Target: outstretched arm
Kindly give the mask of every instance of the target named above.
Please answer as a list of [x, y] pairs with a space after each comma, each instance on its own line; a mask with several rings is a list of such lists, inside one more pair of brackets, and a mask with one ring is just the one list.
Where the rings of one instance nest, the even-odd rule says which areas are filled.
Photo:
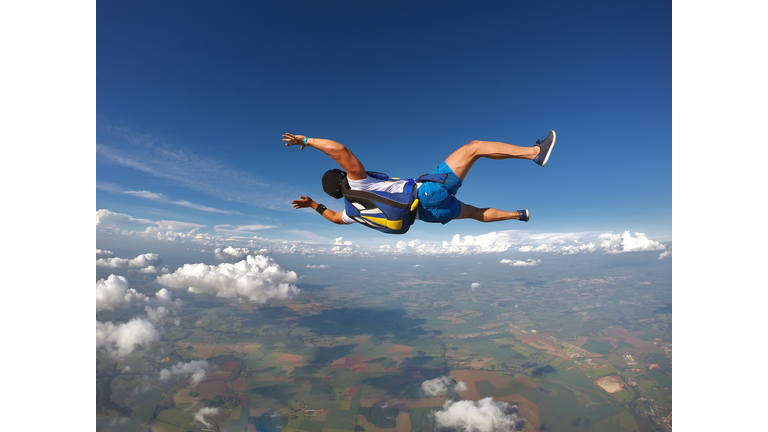
[[[305, 196], [301, 196], [299, 200], [293, 200], [292, 202], [294, 209], [310, 207], [316, 211], [320, 204], [316, 203], [309, 197]], [[343, 221], [342, 216], [343, 212], [335, 212], [327, 208], [322, 211], [322, 216], [328, 220], [337, 224], [347, 224]]]
[[355, 180], [363, 180], [367, 178], [366, 170], [361, 163], [348, 148], [337, 142], [330, 140], [318, 138], [308, 138], [305, 143], [306, 136], [287, 133], [283, 135], [282, 141], [286, 142], [286, 146], [300, 145], [302, 150], [308, 146], [315, 148], [322, 151], [336, 161], [347, 174], [348, 178]]

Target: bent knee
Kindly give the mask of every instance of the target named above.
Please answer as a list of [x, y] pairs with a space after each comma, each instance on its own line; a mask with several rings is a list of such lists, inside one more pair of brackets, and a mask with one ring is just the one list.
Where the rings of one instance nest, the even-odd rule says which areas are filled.
[[465, 149], [473, 154], [476, 154], [478, 150], [482, 145], [482, 141], [476, 140], [472, 140], [472, 141], [464, 146]]
[[467, 218], [476, 220], [483, 221], [483, 213], [485, 209], [476, 208], [476, 207], [460, 202], [461, 206], [461, 210], [459, 215], [456, 219], [467, 219]]

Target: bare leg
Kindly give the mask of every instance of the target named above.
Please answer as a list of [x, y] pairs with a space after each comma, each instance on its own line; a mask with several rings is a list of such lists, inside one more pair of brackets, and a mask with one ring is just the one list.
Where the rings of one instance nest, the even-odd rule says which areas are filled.
[[462, 219], [469, 218], [484, 222], [489, 222], [502, 221], [511, 219], [515, 219], [519, 220], [520, 215], [518, 211], [512, 212], [500, 210], [493, 208], [477, 208], [466, 204], [460, 201], [461, 207], [461, 214], [455, 219]]
[[475, 161], [482, 157], [486, 158], [499, 160], [504, 159], [526, 159], [533, 160], [538, 154], [540, 150], [539, 146], [527, 147], [522, 147], [504, 143], [498, 142], [479, 141], [475, 140], [463, 146], [450, 155], [445, 161], [457, 176], [463, 181]]

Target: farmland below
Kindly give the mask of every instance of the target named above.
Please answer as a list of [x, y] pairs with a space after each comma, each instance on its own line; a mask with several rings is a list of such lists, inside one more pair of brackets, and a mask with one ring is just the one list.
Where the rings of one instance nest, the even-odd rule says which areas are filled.
[[[165, 323], [158, 341], [120, 358], [97, 352], [97, 430], [114, 432], [163, 431], [274, 431], [293, 432], [430, 431], [437, 428], [435, 414], [452, 403], [490, 399], [512, 405], [525, 430], [667, 431], [672, 407], [671, 266], [658, 267], [650, 259], [596, 269], [586, 257], [575, 265], [560, 261], [548, 268], [499, 266], [499, 255], [467, 261], [460, 257], [420, 258], [419, 268], [396, 261], [378, 262], [348, 258], [327, 259], [328, 268], [308, 268], [306, 258], [287, 255], [274, 257], [286, 268], [302, 268], [298, 294], [291, 299], [260, 304], [236, 301], [180, 290], [173, 293], [184, 302], [180, 311]], [[160, 380], [161, 370], [180, 364], [204, 364], [202, 380], [181, 372]], [[422, 383], [441, 378], [465, 387], [459, 391], [427, 394]], [[150, 294], [160, 288], [152, 279], [126, 272], [133, 288]], [[120, 321], [141, 310], [99, 312], [97, 319]]]

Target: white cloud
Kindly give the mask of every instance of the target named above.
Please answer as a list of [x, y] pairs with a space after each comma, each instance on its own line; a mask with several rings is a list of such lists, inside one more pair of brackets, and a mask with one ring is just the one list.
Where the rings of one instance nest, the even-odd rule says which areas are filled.
[[97, 281], [96, 286], [96, 311], [113, 310], [117, 308], [128, 308], [134, 306], [157, 307], [162, 307], [168, 310], [177, 311], [181, 309], [182, 303], [180, 299], [173, 300], [170, 291], [164, 288], [160, 289], [153, 298], [138, 292], [134, 289], [129, 287], [127, 279], [123, 276], [111, 274], [108, 278]]
[[333, 246], [330, 250], [331, 255], [332, 254], [345, 255], [351, 255], [354, 253], [354, 249], [350, 246], [348, 246], [343, 248], [340, 246]]
[[457, 382], [449, 375], [444, 376], [425, 381], [421, 385], [422, 390], [428, 397], [434, 397], [443, 394], [452, 395], [466, 390], [467, 388], [463, 382]]
[[97, 260], [102, 259], [108, 259], [114, 257], [114, 253], [110, 251], [98, 249], [96, 249], [96, 258]]
[[594, 243], [588, 243], [590, 244], [572, 245], [564, 246], [559, 250], [564, 254], [569, 255], [584, 252], [588, 252], [590, 253], [596, 250]]
[[340, 246], [342, 245], [346, 246], [353, 245], [353, 242], [351, 241], [343, 241], [343, 237], [339, 237], [335, 239], [334, 245]]
[[264, 303], [272, 299], [286, 299], [298, 294], [299, 290], [293, 283], [297, 282], [298, 278], [295, 272], [282, 269], [274, 259], [260, 255], [256, 255], [234, 264], [224, 263], [215, 266], [203, 264], [186, 264], [173, 273], [160, 276], [156, 279], [159, 284], [172, 288], [184, 288], [193, 293], [214, 294], [218, 297], [231, 299], [236, 298], [245, 298], [257, 303]]
[[96, 320], [96, 349], [103, 348], [111, 357], [124, 357], [130, 354], [139, 346], [147, 346], [152, 342], [159, 340], [160, 334], [150, 322], [141, 318], [134, 318], [126, 323], [116, 324], [109, 322], [103, 323]]
[[[169, 313], [175, 314], [181, 309], [183, 301], [180, 299], [173, 300], [170, 291], [165, 288], [161, 288], [156, 294], [155, 297], [149, 299], [149, 305], [145, 307], [145, 310], [149, 319], [153, 322], [158, 322], [167, 317]], [[175, 323], [178, 327], [178, 318]]]
[[312, 265], [308, 264], [306, 267], [308, 268], [321, 269], [329, 268], [329, 266], [324, 264], [318, 265]]
[[150, 253], [142, 254], [132, 259], [128, 259], [116, 257], [112, 252], [96, 249], [96, 266], [117, 268], [120, 267], [125, 267], [140, 268], [162, 264], [162, 261], [157, 253]]
[[193, 387], [200, 383], [206, 377], [205, 369], [209, 366], [208, 362], [201, 360], [194, 360], [187, 363], [180, 362], [168, 369], [162, 369], [160, 372], [160, 381], [168, 381], [173, 375], [178, 375], [186, 377], [191, 375], [191, 386]]
[[145, 268], [139, 270], [139, 272], [144, 273], [150, 274], [154, 274], [158, 273], [158, 270], [153, 266], [149, 266]]
[[172, 310], [179, 310], [182, 305], [181, 299], [173, 300], [171, 292], [167, 288], [162, 288], [156, 292], [154, 299], [150, 299], [150, 303], [153, 305], [163, 306]]
[[218, 414], [220, 408], [208, 407], [202, 407], [194, 416], [195, 421], [202, 422], [206, 427], [211, 425], [203, 418], [213, 416]]
[[393, 249], [390, 245], [382, 245], [378, 248], [380, 252], [390, 252], [398, 254], [438, 255], [443, 254], [470, 254], [496, 252], [502, 252], [507, 250], [511, 245], [506, 235], [494, 232], [478, 236], [469, 235], [462, 238], [459, 234], [455, 235], [450, 242], [446, 241], [440, 242], [427, 242], [416, 239], [408, 241], [399, 240]]
[[616, 234], [608, 233], [600, 235], [602, 242], [600, 246], [606, 253], [611, 254], [623, 253], [627, 252], [648, 251], [665, 250], [666, 246], [656, 241], [648, 239], [644, 233], [635, 232], [635, 238], [631, 235], [628, 229], [623, 234]]
[[221, 248], [217, 248], [214, 250], [214, 254], [218, 259], [226, 261], [231, 260], [240, 260], [246, 257], [249, 252], [249, 248], [237, 248], [229, 246], [222, 250]]
[[671, 255], [671, 251], [664, 251], [666, 252], [662, 252], [659, 256], [658, 259], [661, 260]]
[[471, 290], [474, 291], [481, 286], [480, 283], [476, 282], [473, 282], [471, 285]]
[[532, 234], [522, 231], [506, 230], [508, 231], [493, 232], [476, 236], [455, 234], [450, 241], [436, 242], [426, 242], [416, 239], [408, 241], [398, 241], [394, 248], [390, 245], [380, 245], [377, 251], [386, 253], [431, 255], [450, 254], [458, 254], [462, 255], [504, 252], [512, 248], [516, 248], [522, 252], [557, 253], [571, 254], [582, 252], [592, 252], [595, 248], [594, 244], [583, 245], [580, 239], [586, 236], [596, 236], [598, 233], [554, 233]]
[[134, 289], [129, 287], [127, 279], [122, 276], [112, 274], [106, 279], [99, 280], [96, 284], [96, 311], [108, 310], [112, 310], [116, 308], [125, 308], [137, 305], [144, 305], [148, 303], [148, 297], [143, 294], [139, 293]]
[[[199, 230], [207, 225], [186, 222], [162, 220], [158, 221], [154, 221], [147, 219], [136, 218], [132, 216], [113, 212], [105, 209], [101, 209], [96, 211], [96, 226], [97, 230], [122, 234], [122, 235], [170, 241], [180, 241], [193, 238]], [[186, 233], [178, 231], [187, 231]]]
[[241, 236], [252, 237], [255, 235], [254, 231], [262, 230], [267, 229], [272, 229], [278, 227], [275, 225], [263, 225], [259, 224], [245, 225], [241, 225], [235, 226], [228, 224], [220, 224], [214, 226], [214, 230], [219, 234], [230, 236]]
[[412, 266], [415, 268], [423, 267], [423, 265], [417, 264]]
[[119, 194], [124, 192], [124, 189], [117, 185], [112, 183], [105, 182], [99, 181], [97, 179], [96, 188], [96, 189], [103, 190], [109, 192], [113, 194]]
[[535, 247], [528, 245], [529, 246], [524, 246], [519, 249], [522, 252], [551, 253], [553, 253], [558, 251], [557, 247], [548, 243], [544, 243]]
[[105, 209], [101, 209], [96, 211], [96, 227], [119, 227], [123, 225], [137, 225], [142, 226], [149, 225], [153, 225], [162, 230], [181, 230], [205, 227], [204, 225], [186, 222], [162, 220], [158, 221], [154, 221], [147, 219], [135, 218], [131, 216], [119, 213], [112, 212]]
[[151, 308], [150, 306], [146, 306], [145, 309], [148, 319], [153, 322], [158, 322], [168, 316], [168, 309], [162, 306], [155, 308]]
[[464, 432], [505, 432], [521, 430], [526, 422], [518, 418], [516, 406], [503, 402], [496, 402], [490, 396], [477, 402], [470, 400], [455, 401], [451, 400], [446, 401], [441, 410], [434, 413], [434, 417], [439, 428], [448, 428]]
[[519, 260], [501, 259], [500, 263], [504, 264], [508, 264], [511, 266], [536, 266], [541, 263], [541, 260], [537, 260], [529, 259], [525, 261]]
[[222, 210], [193, 203], [183, 200], [175, 201], [168, 198], [160, 193], [155, 193], [147, 191], [124, 191], [125, 194], [164, 203], [177, 205], [189, 208], [213, 213], [230, 214], [241, 214], [241, 212]]

